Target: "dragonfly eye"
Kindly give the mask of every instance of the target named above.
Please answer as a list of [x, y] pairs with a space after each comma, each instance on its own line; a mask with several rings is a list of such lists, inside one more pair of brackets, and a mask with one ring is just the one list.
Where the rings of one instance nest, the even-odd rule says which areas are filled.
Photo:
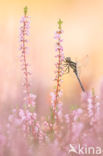
[[71, 61], [71, 58], [69, 57], [67, 57], [65, 58], [66, 62], [67, 62]]

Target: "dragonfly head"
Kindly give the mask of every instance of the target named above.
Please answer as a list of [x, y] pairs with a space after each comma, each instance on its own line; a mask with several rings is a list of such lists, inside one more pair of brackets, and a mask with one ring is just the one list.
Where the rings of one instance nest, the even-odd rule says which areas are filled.
[[70, 62], [71, 60], [71, 58], [70, 57], [66, 57], [65, 60], [66, 62]]

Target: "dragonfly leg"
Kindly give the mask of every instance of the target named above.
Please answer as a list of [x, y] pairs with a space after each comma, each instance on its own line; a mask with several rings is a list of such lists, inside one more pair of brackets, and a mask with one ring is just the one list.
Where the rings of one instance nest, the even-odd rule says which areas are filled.
[[70, 70], [69, 67], [68, 65], [68, 67], [68, 74]]
[[64, 60], [62, 61], [66, 63], [66, 60]]
[[67, 64], [63, 64], [64, 67], [67, 67], [69, 65]]
[[70, 69], [69, 71], [69, 66], [66, 66], [65, 70], [64, 71], [65, 74], [69, 73]]

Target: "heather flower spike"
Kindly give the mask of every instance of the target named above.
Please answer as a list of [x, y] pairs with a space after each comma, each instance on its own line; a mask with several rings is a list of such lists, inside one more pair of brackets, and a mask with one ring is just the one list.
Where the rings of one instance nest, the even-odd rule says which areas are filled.
[[57, 120], [62, 121], [62, 103], [61, 99], [62, 95], [61, 82], [62, 84], [63, 67], [64, 54], [62, 44], [61, 45], [62, 41], [62, 40], [61, 36], [63, 32], [62, 29], [62, 23], [63, 23], [61, 19], [59, 19], [58, 22], [58, 29], [55, 34], [55, 39], [57, 40], [56, 43], [56, 51], [55, 49], [56, 55], [55, 54], [56, 59], [56, 63], [55, 64], [56, 68], [55, 75], [55, 79], [54, 77], [55, 83], [56, 83], [54, 92], [51, 93], [51, 102], [52, 106], [51, 113], [51, 119], [53, 123], [56, 119], [57, 122]]
[[56, 65], [56, 72], [55, 70], [56, 75], [55, 79], [56, 81], [56, 85], [55, 96], [54, 107], [56, 107], [60, 102], [60, 98], [62, 95], [61, 85], [63, 72], [63, 63], [62, 65], [64, 58], [63, 48], [61, 44], [62, 41], [61, 36], [63, 32], [62, 29], [62, 23], [63, 23], [61, 19], [59, 19], [58, 22], [58, 31], [56, 31], [56, 34], [55, 38], [57, 39], [56, 46], [56, 56], [55, 56], [57, 59], [57, 61], [55, 65]]
[[30, 19], [27, 15], [28, 7], [27, 9], [27, 5], [24, 9], [24, 15], [21, 19], [20, 24], [21, 22], [20, 31], [20, 47], [21, 55], [22, 69], [24, 76], [24, 80], [23, 84], [25, 96], [24, 98], [24, 102], [28, 107], [33, 106], [35, 105], [34, 99], [35, 101], [35, 95], [31, 94], [30, 91], [30, 80], [31, 72], [29, 70], [29, 65], [27, 60], [28, 46], [28, 39], [29, 33], [30, 23]]

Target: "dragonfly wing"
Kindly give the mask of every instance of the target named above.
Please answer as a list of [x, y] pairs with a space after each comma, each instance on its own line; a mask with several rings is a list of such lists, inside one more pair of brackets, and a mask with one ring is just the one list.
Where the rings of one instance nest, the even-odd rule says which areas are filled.
[[89, 61], [89, 57], [90, 56], [86, 55], [85, 56], [79, 59], [76, 58], [75, 61], [76, 59], [78, 73], [79, 75], [83, 72], [81, 71], [84, 71], [84, 67], [86, 69]]

